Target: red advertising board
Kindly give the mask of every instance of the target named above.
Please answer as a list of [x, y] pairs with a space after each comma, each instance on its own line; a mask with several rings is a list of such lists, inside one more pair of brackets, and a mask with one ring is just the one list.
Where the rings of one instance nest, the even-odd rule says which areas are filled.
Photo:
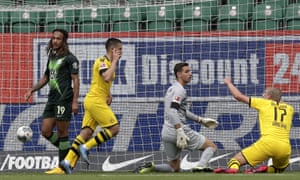
[[265, 69], [266, 85], [267, 87], [272, 86], [278, 87], [284, 92], [295, 93], [299, 92], [300, 72], [300, 42], [296, 43], [272, 43], [266, 44], [266, 51], [265, 55], [266, 65]]
[[23, 95], [25, 91], [28, 87], [32, 85], [33, 81], [32, 82], [33, 75], [32, 70], [33, 72], [33, 55], [32, 36], [24, 34], [22, 35], [5, 34], [1, 35], [2, 43], [0, 43], [0, 51], [1, 49], [0, 56], [1, 61], [0, 70], [0, 103], [19, 103], [24, 101]]

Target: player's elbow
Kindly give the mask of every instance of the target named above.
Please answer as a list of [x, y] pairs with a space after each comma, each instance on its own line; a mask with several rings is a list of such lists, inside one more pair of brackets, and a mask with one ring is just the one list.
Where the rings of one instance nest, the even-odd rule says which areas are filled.
[[111, 79], [107, 78], [102, 79], [107, 83], [110, 81], [110, 80]]
[[238, 94], [232, 97], [236, 98], [235, 99], [239, 101], [244, 103], [248, 103], [249, 102], [249, 98], [246, 96], [242, 94]]
[[233, 98], [239, 101], [240, 101], [241, 97], [241, 95], [239, 94], [233, 94]]
[[108, 83], [108, 82], [112, 81], [112, 76], [111, 76], [108, 74], [103, 74], [102, 76], [104, 81]]

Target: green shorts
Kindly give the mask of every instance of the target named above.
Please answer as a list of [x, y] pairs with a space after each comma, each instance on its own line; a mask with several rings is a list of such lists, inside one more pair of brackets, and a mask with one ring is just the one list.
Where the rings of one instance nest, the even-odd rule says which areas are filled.
[[72, 116], [72, 102], [53, 103], [50, 103], [48, 102], [45, 107], [43, 114], [43, 118], [54, 118], [58, 120], [70, 120]]

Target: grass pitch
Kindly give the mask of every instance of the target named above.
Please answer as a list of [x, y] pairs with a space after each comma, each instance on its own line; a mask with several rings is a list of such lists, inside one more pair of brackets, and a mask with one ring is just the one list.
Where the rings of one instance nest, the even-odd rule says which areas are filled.
[[240, 179], [247, 180], [280, 180], [284, 179], [291, 180], [298, 180], [300, 176], [300, 172], [293, 171], [295, 172], [287, 172], [280, 174], [225, 174], [203, 173], [153, 173], [145, 174], [123, 173], [116, 173], [86, 172], [76, 172], [70, 175], [49, 175], [42, 173], [0, 173], [1, 180], [95, 180], [93, 179], [102, 180], [202, 180], [200, 179], [207, 180], [242, 180]]

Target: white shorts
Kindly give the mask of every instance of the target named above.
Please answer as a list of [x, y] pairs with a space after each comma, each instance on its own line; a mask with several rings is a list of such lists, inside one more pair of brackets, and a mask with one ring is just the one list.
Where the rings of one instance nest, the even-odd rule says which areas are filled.
[[[178, 148], [176, 144], [177, 139], [177, 135], [176, 130], [175, 128], [164, 125], [162, 129], [162, 140], [165, 153], [166, 153], [167, 159], [169, 161], [177, 159], [179, 159], [182, 151], [182, 149]], [[185, 133], [189, 138], [187, 150], [195, 151], [200, 149], [204, 143], [206, 138], [205, 136], [193, 130], [188, 126], [184, 126], [183, 129]]]

